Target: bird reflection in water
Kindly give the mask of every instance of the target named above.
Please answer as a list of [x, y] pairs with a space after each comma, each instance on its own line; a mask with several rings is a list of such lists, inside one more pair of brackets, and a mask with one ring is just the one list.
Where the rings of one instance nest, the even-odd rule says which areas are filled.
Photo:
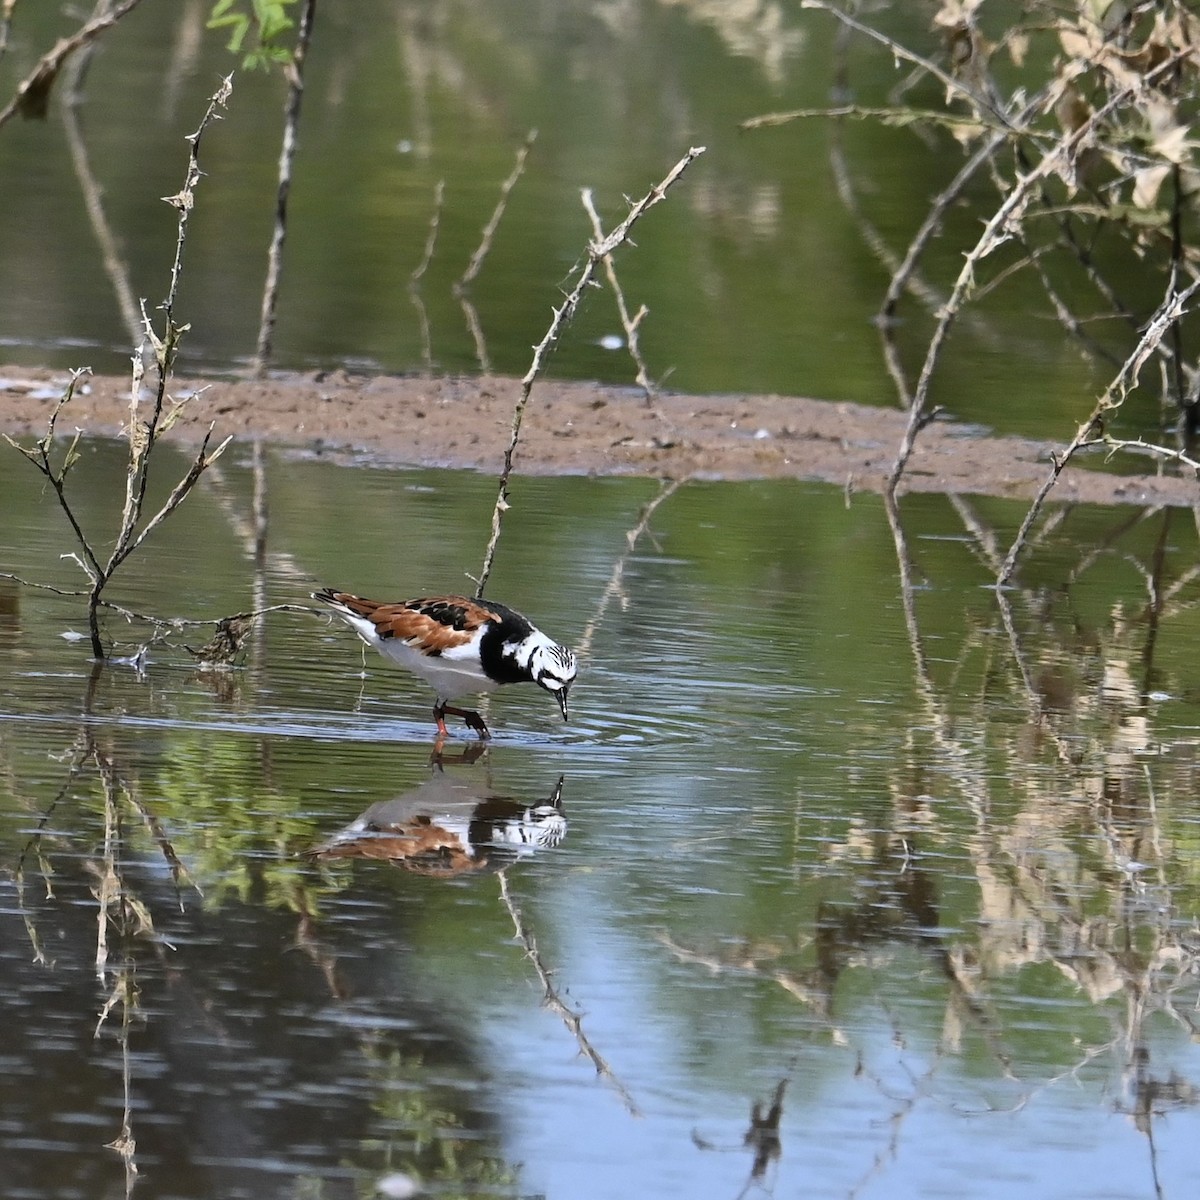
[[560, 777], [549, 797], [529, 805], [511, 797], [493, 795], [484, 782], [440, 770], [417, 788], [394, 799], [373, 804], [354, 821], [309, 852], [313, 859], [356, 858], [384, 860], [422, 875], [446, 877], [489, 870], [497, 871], [540, 849], [560, 844], [568, 826], [560, 804], [564, 777]]

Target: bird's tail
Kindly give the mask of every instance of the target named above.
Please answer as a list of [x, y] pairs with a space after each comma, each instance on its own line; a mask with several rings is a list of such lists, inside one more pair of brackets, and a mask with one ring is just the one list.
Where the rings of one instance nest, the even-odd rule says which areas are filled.
[[348, 616], [359, 617], [367, 616], [377, 606], [376, 602], [345, 592], [329, 588], [324, 588], [309, 594], [312, 598], [327, 604], [337, 611]]

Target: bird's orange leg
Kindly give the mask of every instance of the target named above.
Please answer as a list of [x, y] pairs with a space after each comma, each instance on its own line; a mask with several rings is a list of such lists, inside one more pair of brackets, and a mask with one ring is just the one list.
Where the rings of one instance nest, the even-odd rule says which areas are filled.
[[484, 720], [478, 712], [449, 706], [440, 702], [434, 706], [434, 718], [437, 723], [439, 736], [445, 736], [448, 732], [445, 723], [445, 718], [447, 714], [460, 717], [464, 720], [468, 727], [477, 733], [483, 740], [491, 739], [490, 731]]
[[441, 742], [448, 734], [448, 730], [444, 719], [446, 710], [446, 706], [439, 701], [433, 708], [433, 714], [437, 727], [437, 731], [438, 741]]

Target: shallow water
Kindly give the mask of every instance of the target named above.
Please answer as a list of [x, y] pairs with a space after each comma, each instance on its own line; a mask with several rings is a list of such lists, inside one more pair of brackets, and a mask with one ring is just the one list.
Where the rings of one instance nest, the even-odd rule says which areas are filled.
[[[625, 536], [660, 488], [650, 480], [519, 480], [490, 591], [586, 652], [569, 725], [535, 689], [507, 689], [486, 702], [496, 739], [481, 756], [457, 737], [434, 763], [429, 694], [317, 615], [270, 613], [235, 671], [201, 673], [177, 645], [152, 646], [144, 672], [113, 664], [91, 679], [81, 600], [0, 581], [0, 958], [0, 1148], [8, 1197], [56, 1199], [121, 1194], [126, 1170], [114, 1149], [127, 1109], [139, 1197], [372, 1196], [380, 1179], [419, 1178], [434, 1194], [568, 1197], [793, 1195], [1011, 1197], [1192, 1196], [1200, 1179], [1192, 1145], [1197, 990], [1195, 754], [1200, 718], [1195, 524], [1184, 514], [1073, 510], [1043, 537], [1012, 595], [1011, 639], [988, 584], [989, 532], [1004, 548], [1022, 511], [1003, 502], [905, 501], [902, 524], [915, 565], [911, 639], [896, 578], [896, 550], [878, 500], [809, 485], [687, 483], [663, 500], [631, 551]], [[261, 571], [251, 553], [251, 453], [239, 450], [113, 584], [112, 599], [144, 613], [206, 619], [265, 603], [302, 603], [317, 582], [388, 596], [463, 587], [481, 557], [494, 484], [470, 473], [385, 471], [268, 452], [263, 476], [271, 523]], [[0, 568], [65, 589], [79, 585], [63, 523], [34, 473], [0, 472]], [[94, 531], [112, 527], [120, 454], [89, 442], [76, 481]], [[777, 1156], [769, 1128], [744, 1145], [755, 1103], [765, 1117], [782, 1083]], [[345, 829], [371, 809], [360, 858], [309, 853], [353, 845]], [[130, 652], [149, 629], [108, 618]], [[211, 625], [170, 639], [200, 646]]]
[[[844, 104], [887, 105], [908, 94], [909, 66], [864, 38], [847, 38], [831, 15], [790, 3], [716, 4], [693, 0], [471, 0], [357, 0], [351, 10], [320, 9], [308, 58], [273, 359], [279, 369], [524, 373], [592, 233], [579, 193], [588, 187], [608, 229], [694, 145], [708, 148], [617, 258], [630, 313], [649, 308], [639, 336], [651, 378], [683, 393], [772, 393], [896, 405], [875, 320], [890, 275], [938, 193], [963, 166], [962, 146], [933, 132], [813, 119], [747, 133], [738, 123], [764, 113]], [[203, 176], [190, 223], [176, 320], [191, 326], [180, 347], [181, 372], [226, 373], [244, 368], [254, 355], [275, 197], [284, 75], [244, 70], [226, 48], [227, 30], [205, 31], [212, 0], [142, 6], [102, 38], [89, 68], [74, 152], [54, 93], [47, 121], [10, 121], [0, 139], [0, 361], [124, 374], [134, 339], [117, 299], [121, 273], [103, 251], [84, 196], [89, 174], [133, 304], [144, 297], [152, 314], [167, 292], [178, 214], [161, 201], [184, 182], [186, 144], [221, 76], [235, 72], [231, 103], [201, 147]], [[1108, 375], [1082, 365], [1031, 272], [1017, 272], [992, 301], [958, 323], [931, 398], [956, 417], [1007, 431], [1069, 437]], [[565, 377], [632, 385], [635, 375], [612, 294], [594, 289], [548, 367]], [[7, 96], [73, 22], [58, 6], [22, 5], [0, 66], [0, 95]], [[921, 274], [935, 293], [947, 294], [980, 222], [965, 213], [928, 251]], [[465, 305], [453, 289], [475, 252], [528, 130], [539, 135]], [[943, 52], [922, 8], [898, 2], [869, 14], [889, 36], [939, 61]], [[926, 305], [905, 300], [895, 332], [907, 369], [915, 374], [931, 330]], [[433, 259], [414, 296], [409, 278], [422, 260], [439, 182], [446, 186]], [[1148, 314], [1159, 301], [1159, 280], [1140, 285], [1126, 273], [1113, 287]], [[1058, 285], [1070, 299], [1075, 270], [1069, 262]], [[1074, 300], [1081, 316], [1095, 304], [1090, 291]], [[1158, 413], [1143, 410], [1135, 419], [1155, 429]]]

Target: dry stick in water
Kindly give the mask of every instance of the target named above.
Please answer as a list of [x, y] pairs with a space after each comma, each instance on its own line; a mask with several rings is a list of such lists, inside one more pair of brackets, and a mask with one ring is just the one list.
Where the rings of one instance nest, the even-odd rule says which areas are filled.
[[178, 401], [164, 420], [163, 409], [179, 339], [183, 330], [174, 323], [174, 307], [177, 295], [190, 214], [194, 205], [194, 190], [203, 176], [199, 166], [199, 152], [203, 134], [211, 122], [220, 119], [218, 110], [224, 108], [232, 92], [232, 78], [228, 75], [211, 98], [197, 130], [188, 137], [189, 161], [183, 189], [177, 195], [163, 198], [179, 211], [176, 245], [167, 296], [161, 307], [164, 313], [164, 338], [158, 338], [142, 306], [146, 336], [155, 351], [156, 378], [150, 419], [139, 422], [140, 391], [144, 368], [140, 354], [134, 356], [129, 419], [130, 460], [127, 469], [126, 501], [118, 538], [101, 578], [93, 581], [93, 593], [88, 605], [94, 654], [102, 658], [95, 612], [101, 591], [115, 570], [184, 499], [206, 468], [222, 454], [233, 438], [227, 437], [210, 455], [207, 448], [216, 422], [210, 424], [191, 467], [156, 514], [135, 534], [142, 513], [149, 473], [150, 455], [159, 438], [179, 417], [187, 400]]
[[[645, 305], [641, 306], [635, 316], [630, 316], [624, 294], [618, 279], [611, 254], [606, 254], [603, 259], [606, 277], [615, 297], [619, 315], [626, 337], [627, 347], [636, 367], [636, 383], [643, 389], [648, 407], [653, 405], [657, 395], [640, 350], [639, 329], [641, 323], [649, 312]], [[595, 208], [591, 188], [585, 188], [582, 192], [582, 202], [592, 224], [595, 243], [603, 241], [604, 235], [599, 216]], [[663, 419], [663, 415], [656, 411], [656, 415]]]
[[[26, 117], [43, 118], [46, 114], [50, 92], [61, 68], [72, 54], [114, 25], [142, 1], [127, 0], [111, 12], [92, 19], [69, 37], [61, 39], [38, 62], [31, 73], [20, 83], [13, 98], [0, 112], [0, 128], [19, 112]], [[3, 15], [5, 22], [11, 13], [13, 3], [6, 3]]]
[[[951, 327], [974, 286], [976, 269], [982, 260], [1007, 239], [1010, 225], [1019, 220], [1036, 195], [1041, 179], [1068, 165], [1075, 152], [1111, 112], [1127, 100], [1132, 93], [1132, 89], [1123, 89], [1072, 131], [1059, 139], [1035, 167], [1016, 182], [985, 226], [983, 233], [967, 255], [949, 299], [939, 315], [938, 322], [929, 344], [909, 410], [909, 417], [899, 451], [886, 485], [888, 491], [896, 490], [918, 435], [929, 419], [925, 410], [932, 376]], [[1178, 61], [1176, 55], [1150, 74], [1156, 74]], [[1059, 80], [1057, 94], [1068, 86], [1069, 80]], [[1053, 96], [1047, 96], [1045, 103], [1049, 104]]]
[[177, 346], [183, 330], [174, 323], [173, 315], [189, 216], [194, 203], [194, 189], [201, 176], [197, 158], [203, 132], [232, 93], [231, 79], [227, 76], [211, 99], [198, 129], [189, 137], [190, 153], [185, 185], [179, 194], [164, 199], [179, 211], [178, 232], [168, 294], [162, 306], [165, 316], [164, 338], [158, 337], [143, 307], [144, 332], [155, 352], [157, 382], [148, 419], [141, 419], [143, 366], [141, 353], [134, 354], [128, 429], [129, 457], [126, 469], [125, 501], [117, 537], [106, 562], [102, 564], [83, 530], [65, 492], [65, 479], [78, 458], [79, 431], [56, 470], [51, 460], [57, 418], [70, 401], [85, 370], [75, 372], [49, 418], [45, 436], [29, 449], [4, 436], [46, 476], [74, 533], [81, 553], [71, 555], [89, 577], [88, 616], [93, 656], [98, 660], [105, 658], [98, 620], [102, 592], [120, 565], [186, 497], [207, 467], [221, 455], [232, 439], [228, 438], [210, 454], [208, 448], [215, 422], [210, 425], [192, 465], [156, 513], [145, 524], [141, 524], [152, 450], [161, 436], [177, 421], [190, 397], [180, 401], [164, 416], [163, 410]]
[[585, 289], [591, 284], [598, 264], [627, 240], [634, 225], [643, 214], [666, 197], [666, 193], [695, 159], [705, 152], [706, 147], [692, 147], [664, 178], [633, 206], [624, 220], [601, 242], [590, 242], [586, 250], [586, 260], [574, 285], [559, 308], [554, 309], [551, 323], [541, 342], [535, 347], [531, 365], [522, 380], [522, 391], [513, 412], [510, 440], [505, 452], [492, 519], [492, 528], [475, 594], [482, 596], [492, 568], [502, 526], [503, 514], [508, 508], [508, 486], [524, 413], [535, 381], [543, 368], [543, 360], [574, 315]]
[[279, 160], [275, 223], [269, 251], [267, 277], [264, 285], [253, 373], [258, 379], [265, 375], [272, 348], [278, 293], [282, 267], [282, 253], [286, 235], [288, 204], [297, 139], [297, 131], [303, 93], [303, 72], [314, 23], [316, 0], [305, 0], [296, 42], [286, 73], [289, 81], [289, 89], [284, 112], [284, 135]]
[[[114, 613], [130, 623], [135, 621], [157, 627], [164, 632], [162, 636], [192, 627], [220, 626], [223, 622], [256, 622], [261, 616], [276, 612], [290, 612], [310, 614], [314, 611], [310, 606], [285, 603], [269, 605], [219, 618], [163, 618], [131, 609], [102, 598], [98, 603], [98, 607]], [[15, 573], [0, 572], [0, 579], [11, 580], [25, 587], [70, 597], [87, 597], [90, 593], [85, 589], [65, 589], [27, 579]], [[284, 570], [298, 577], [298, 569], [288, 559], [282, 559]]]
[[[1150, 356], [1157, 351], [1164, 338], [1183, 314], [1186, 303], [1200, 287], [1200, 277], [1179, 292], [1174, 291], [1174, 279], [1169, 293], [1147, 325], [1137, 345], [1105, 392], [1097, 402], [1088, 418], [1079, 427], [1073, 439], [1063, 452], [1052, 455], [1052, 470], [1037, 492], [1002, 565], [996, 583], [997, 590], [1003, 589], [1010, 579], [1022, 549], [1047, 495], [1070, 460], [1080, 448], [1092, 444], [1103, 444], [1102, 423], [1106, 414], [1119, 408], [1132, 388], [1136, 386], [1141, 369]], [[1091, 437], [1098, 429], [1101, 433], [1099, 440]]]

